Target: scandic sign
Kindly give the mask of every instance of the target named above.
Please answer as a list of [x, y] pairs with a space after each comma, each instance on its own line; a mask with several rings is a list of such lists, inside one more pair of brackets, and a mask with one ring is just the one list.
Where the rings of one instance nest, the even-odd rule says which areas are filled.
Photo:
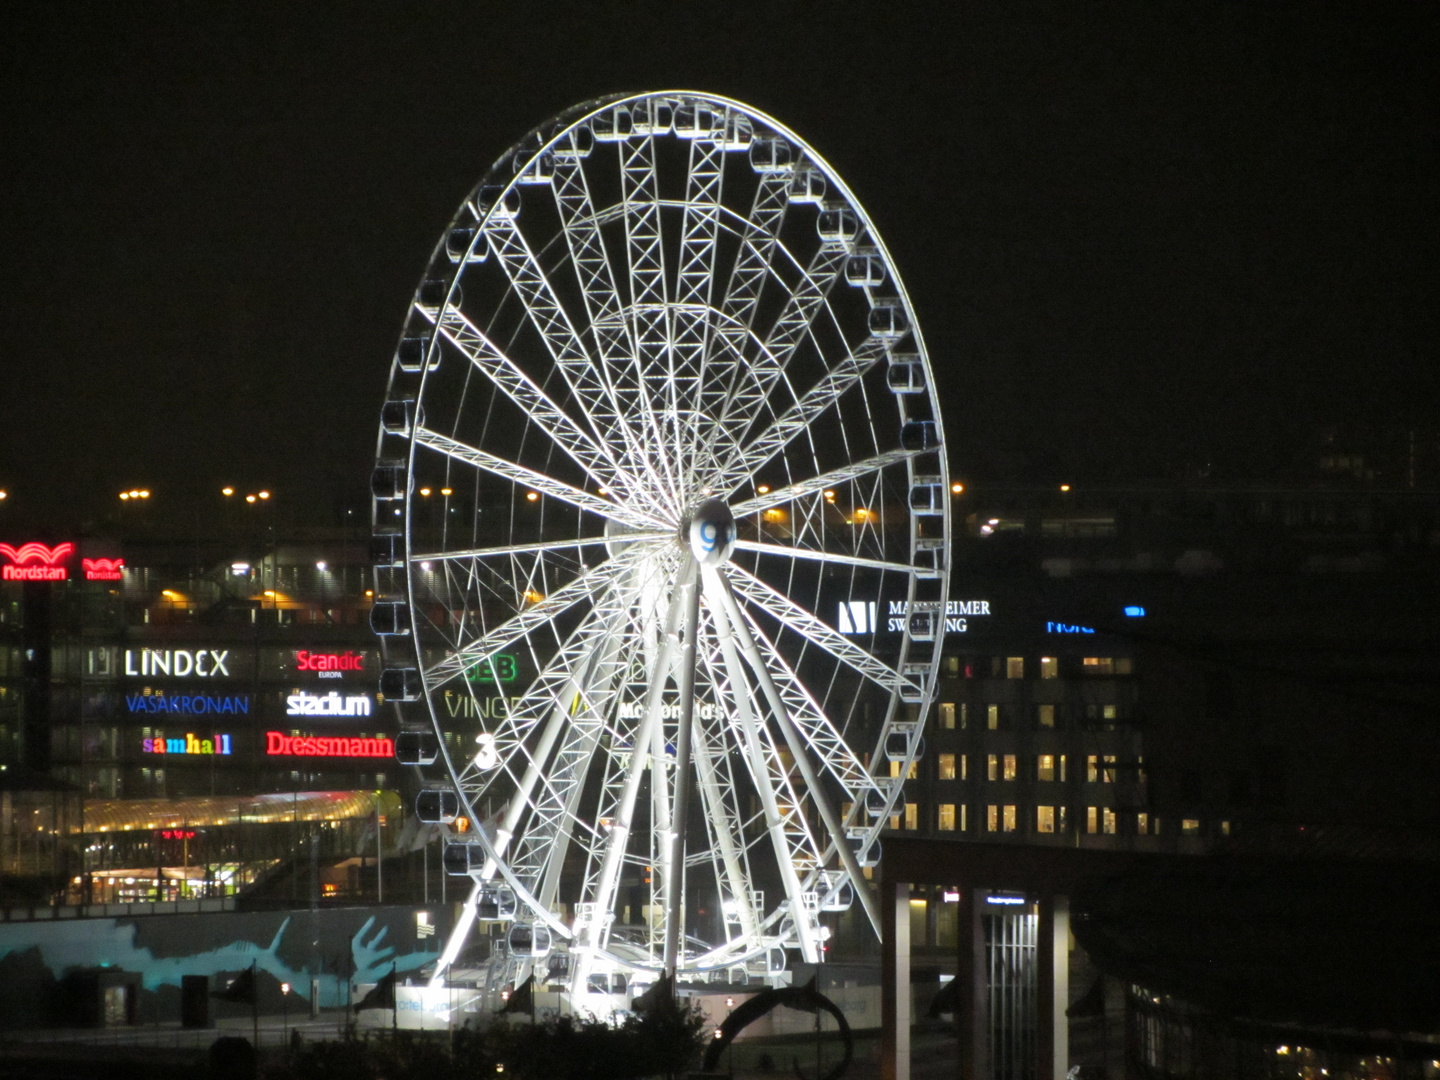
[[347, 671], [364, 671], [364, 654], [348, 651], [341, 653], [317, 653], [299, 649], [296, 653], [296, 670], [300, 671], [320, 673], [322, 677], [340, 677], [340, 673]]
[[68, 569], [64, 564], [74, 552], [74, 543], [66, 542], [50, 548], [35, 541], [21, 545], [18, 549], [8, 544], [0, 544], [0, 555], [6, 556], [11, 562], [0, 569], [0, 580], [19, 581], [62, 581], [68, 579]]
[[394, 757], [394, 742], [388, 738], [364, 738], [288, 736], [280, 732], [270, 731], [266, 737], [266, 751], [269, 756], [373, 757]]

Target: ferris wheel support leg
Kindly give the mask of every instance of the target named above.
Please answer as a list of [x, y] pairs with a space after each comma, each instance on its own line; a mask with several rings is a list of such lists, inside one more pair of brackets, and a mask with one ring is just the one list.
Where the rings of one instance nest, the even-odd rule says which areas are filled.
[[464, 945], [475, 923], [481, 887], [480, 882], [474, 880], [470, 894], [464, 905], [431, 977], [429, 985], [433, 987], [443, 986], [445, 974], [455, 961]]
[[855, 886], [854, 892], [860, 900], [877, 935], [881, 932], [882, 925], [877, 903], [869, 888], [865, 887], [863, 875], [843, 830], [843, 824], [828, 795], [821, 786], [803, 739], [781, 697], [767, 668], [736, 600], [729, 580], [723, 572], [717, 575], [721, 584], [720, 595], [742, 651], [753, 669], [780, 727], [823, 821], [833, 840], [841, 861]]
[[686, 841], [688, 819], [689, 785], [699, 622], [700, 568], [692, 556], [688, 561], [685, 583], [681, 586], [684, 617], [684, 625], [679, 668], [680, 683], [679, 692], [680, 717], [676, 743], [675, 783], [669, 869], [666, 881], [666, 916], [663, 961], [665, 971], [675, 980], [681, 952]]
[[776, 857], [783, 887], [806, 962], [816, 962], [819, 958], [819, 944], [810, 932], [803, 901], [803, 890], [792, 859], [786, 857], [788, 846], [775, 789], [766, 770], [763, 753], [759, 718], [752, 714], [750, 693], [732, 626], [732, 619], [724, 604], [724, 591], [717, 572], [709, 569], [705, 574], [705, 586], [716, 628], [716, 633], [735, 694], [736, 711], [752, 776], [761, 800]]

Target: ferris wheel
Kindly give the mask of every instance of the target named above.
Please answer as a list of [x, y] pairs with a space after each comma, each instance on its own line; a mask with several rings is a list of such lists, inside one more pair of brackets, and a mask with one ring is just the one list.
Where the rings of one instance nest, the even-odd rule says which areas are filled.
[[682, 978], [781, 978], [787, 954], [820, 961], [831, 913], [858, 901], [877, 928], [876, 904], [861, 878], [878, 857], [881, 832], [903, 808], [902, 783], [919, 755], [944, 635], [951, 514], [942, 425], [924, 342], [899, 276], [869, 217], [834, 171], [795, 133], [748, 105], [711, 95], [666, 91], [586, 102], [541, 125], [503, 155], [460, 206], [414, 294], [391, 370], [373, 477], [376, 598], [371, 618], [384, 652], [381, 694], [399, 710], [397, 757], [423, 771], [417, 814], [446, 828], [445, 871], [470, 880], [470, 898], [433, 976], [443, 980], [477, 920], [510, 923], [495, 953], [512, 981], [533, 973], [568, 987], [576, 1004], [619, 971], [640, 985], [668, 969]]

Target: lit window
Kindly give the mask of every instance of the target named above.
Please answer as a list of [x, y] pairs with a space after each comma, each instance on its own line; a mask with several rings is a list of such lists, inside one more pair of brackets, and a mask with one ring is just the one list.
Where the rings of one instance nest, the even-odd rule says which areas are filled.
[[1017, 755], [1011, 754], [1006, 754], [1003, 758], [1003, 779], [1007, 781], [1012, 781], [1018, 778], [1018, 770]]
[[1117, 814], [1112, 808], [1103, 808], [1102, 817], [1103, 833], [1107, 835], [1114, 835], [1117, 830]]
[[987, 755], [987, 779], [991, 781], [995, 781], [999, 779], [999, 756], [994, 754]]
[[1006, 679], [1020, 679], [1024, 677], [1024, 657], [1007, 657], [1006, 662]]
[[942, 670], [945, 675], [950, 676], [958, 676], [960, 672], [959, 656], [944, 656], [942, 663]]
[[1099, 779], [1099, 755], [1088, 755], [1086, 759], [1086, 778], [1087, 782], [1097, 782]]
[[968, 754], [963, 754], [959, 756], [960, 773], [959, 771], [959, 779], [964, 780], [968, 780]]
[[955, 804], [945, 803], [938, 805], [937, 822], [937, 830], [942, 831], [954, 831], [956, 827], [956, 821]]
[[1058, 677], [1058, 658], [1052, 657], [1040, 657], [1040, 679], [1052, 679]]
[[1067, 780], [1067, 755], [1059, 755], [1059, 781], [1063, 783]]
[[1104, 705], [1102, 711], [1102, 717], [1106, 720], [1116, 720], [1118, 717], [1118, 709], [1116, 705], [1111, 704], [1109, 705]]
[[968, 703], [961, 703], [959, 709], [959, 725], [962, 730], [966, 729], [968, 724]]
[[1038, 706], [1038, 723], [1041, 728], [1055, 728], [1055, 706], [1052, 704], [1042, 704]]
[[1117, 658], [1115, 662], [1115, 673], [1121, 675], [1129, 675], [1133, 674], [1133, 658], [1125, 657], [1123, 658]]
[[939, 724], [942, 729], [951, 730], [955, 729], [956, 715], [955, 703], [943, 703], [939, 705], [938, 715], [939, 717]]
[[1101, 674], [1114, 674], [1115, 660], [1109, 657], [1083, 657], [1082, 666], [1083, 673], [1088, 675]]
[[1197, 819], [1182, 819], [1181, 829], [1183, 834], [1198, 834], [1200, 830], [1200, 821]]
[[1036, 807], [1036, 833], [1055, 833], [1055, 807], [1041, 805]]
[[987, 707], [987, 726], [988, 730], [998, 730], [1000, 709], [998, 704], [989, 704]]
[[1055, 777], [1055, 756], [1050, 754], [1042, 754], [1037, 756], [1037, 781], [1053, 781]]
[[919, 804], [914, 802], [906, 803], [904, 818], [905, 816], [905, 828], [908, 830], [918, 830], [919, 826]]
[[943, 753], [937, 756], [937, 780], [956, 780], [956, 755], [952, 753]]
[[[899, 778], [901, 774], [900, 772], [903, 762], [892, 760], [890, 762], [890, 774], [891, 778]], [[906, 773], [905, 779], [916, 779], [918, 775], [918, 761], [912, 761]]]
[[986, 831], [993, 833], [999, 831], [999, 808], [996, 804], [991, 804], [986, 807], [987, 813]]
[[1231, 829], [1231, 823], [1227, 820], [1222, 820], [1220, 823], [1220, 830], [1222, 835], [1229, 836]]
[[900, 830], [901, 816], [899, 815], [891, 815], [889, 819], [889, 829], [896, 831]]
[[1088, 806], [1086, 809], [1086, 832], [1089, 834], [1095, 834], [1098, 830], [1098, 808], [1094, 806]]
[[1003, 831], [1007, 833], [1017, 831], [1017, 807], [1013, 804], [1008, 804], [1003, 807]]
[[1102, 782], [1107, 783], [1114, 783], [1116, 779], [1116, 755], [1105, 755], [1103, 759], [1104, 766], [1102, 770], [1101, 777]]
[[959, 831], [968, 831], [968, 806], [965, 804], [960, 804], [959, 809]]

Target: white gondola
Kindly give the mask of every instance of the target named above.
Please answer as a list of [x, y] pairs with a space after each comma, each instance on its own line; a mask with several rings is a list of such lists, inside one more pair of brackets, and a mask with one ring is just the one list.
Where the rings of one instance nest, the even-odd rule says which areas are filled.
[[862, 868], [872, 868], [878, 866], [881, 856], [881, 841], [877, 838], [869, 840], [872, 834], [870, 830], [863, 828], [848, 828], [847, 833], [847, 839], [855, 856], [858, 865]]
[[483, 238], [475, 244], [476, 229], [469, 227], [457, 227], [448, 231], [446, 239], [446, 257], [453, 263], [477, 263], [484, 262], [488, 256], [488, 244]]
[[576, 127], [556, 142], [551, 151], [558, 160], [576, 160], [588, 157], [593, 150], [596, 139], [590, 127], [583, 125]]
[[416, 411], [416, 403], [414, 399], [389, 400], [382, 405], [381, 422], [382, 429], [387, 435], [406, 436], [410, 434]]
[[423, 679], [419, 670], [413, 667], [383, 668], [379, 682], [380, 692], [385, 701], [400, 702], [409, 702], [422, 699], [424, 691]]
[[[916, 723], [897, 723], [892, 725], [885, 738], [885, 749], [886, 757], [894, 761], [901, 761], [913, 757], [923, 757], [924, 742]], [[914, 673], [907, 670], [907, 674], [913, 677]]]
[[404, 373], [417, 373], [426, 368], [428, 357], [429, 371], [438, 367], [439, 355], [438, 349], [432, 356], [430, 352], [430, 338], [427, 333], [403, 336], [396, 350], [396, 366]]
[[396, 761], [401, 765], [422, 767], [433, 765], [438, 758], [440, 751], [439, 740], [432, 730], [403, 730], [398, 732], [394, 740]]
[[415, 804], [415, 813], [419, 821], [426, 824], [451, 824], [461, 815], [461, 806], [458, 793], [449, 789], [424, 789], [417, 793]]
[[555, 167], [555, 157], [550, 151], [542, 152], [527, 160], [517, 157], [515, 162], [516, 170], [516, 183], [522, 185], [538, 185], [551, 183], [554, 177]]
[[913, 451], [926, 451], [936, 449], [939, 445], [938, 428], [934, 421], [909, 421], [902, 426], [900, 442], [903, 449]]
[[749, 158], [751, 166], [756, 172], [764, 174], [791, 171], [794, 167], [792, 147], [786, 140], [778, 137], [756, 138], [749, 147]]
[[859, 251], [847, 258], [845, 268], [846, 282], [853, 287], [875, 287], [884, 283], [887, 275], [884, 260], [877, 251]]
[[485, 864], [486, 854], [483, 844], [463, 842], [452, 842], [445, 845], [442, 854], [442, 864], [446, 875], [455, 877], [468, 876], [480, 872]]
[[511, 955], [519, 959], [539, 959], [549, 955], [552, 945], [551, 930], [543, 924], [517, 923], [511, 927], [508, 936], [508, 944]]
[[897, 300], [878, 303], [872, 309], [869, 316], [869, 329], [874, 336], [884, 339], [894, 339], [902, 336], [910, 330], [908, 317], [902, 305]]
[[822, 210], [817, 217], [817, 233], [822, 242], [829, 244], [854, 244], [859, 231], [859, 221], [854, 212], [846, 206], [828, 207]]
[[798, 166], [792, 174], [788, 188], [788, 197], [790, 202], [798, 204], [818, 204], [823, 202], [827, 189], [825, 176], [819, 169]]
[[593, 136], [597, 142], [606, 143], [620, 142], [630, 137], [633, 127], [630, 110], [622, 106], [617, 106], [593, 117], [591, 121]]
[[513, 187], [504, 187], [500, 185], [488, 185], [481, 187], [476, 197], [475, 209], [477, 218], [483, 220], [487, 218], [493, 221], [513, 221], [519, 216], [521, 205], [520, 191]]
[[372, 536], [369, 547], [370, 562], [377, 567], [392, 568], [403, 564], [404, 556], [404, 536], [397, 531], [377, 532]]
[[909, 494], [909, 506], [912, 513], [921, 516], [940, 516], [946, 512], [946, 493], [942, 477], [937, 476], [916, 476], [912, 482]]
[[370, 623], [372, 631], [378, 636], [408, 636], [411, 630], [409, 609], [406, 600], [393, 598], [378, 598], [372, 606], [370, 614]]
[[727, 113], [718, 132], [719, 147], [726, 152], [737, 152], [749, 150], [754, 140], [754, 130], [749, 118], [742, 113]]
[[485, 886], [477, 902], [477, 918], [489, 921], [509, 921], [515, 919], [517, 908], [516, 896], [510, 886], [491, 883]]
[[407, 471], [403, 462], [392, 461], [381, 462], [372, 470], [371, 489], [372, 496], [379, 500], [395, 500], [404, 499], [408, 493], [409, 483]]
[[925, 366], [916, 354], [898, 353], [890, 356], [887, 373], [887, 384], [892, 392], [898, 394], [917, 394], [926, 392]]
[[908, 620], [908, 628], [912, 638], [918, 642], [927, 642], [935, 640], [943, 625], [943, 602], [939, 601], [922, 602], [918, 601], [911, 605]]
[[712, 138], [723, 122], [721, 115], [707, 103], [685, 102], [674, 113], [674, 132], [677, 137], [685, 139]]
[[462, 290], [458, 284], [451, 288], [451, 282], [445, 279], [437, 278], [423, 281], [417, 293], [415, 303], [419, 310], [432, 317], [438, 313], [441, 307], [447, 304], [452, 308], [458, 308], [463, 300]]
[[941, 577], [947, 569], [947, 545], [943, 539], [935, 538], [922, 538], [915, 541], [915, 556], [914, 561], [915, 575], [918, 579], [929, 580]]
[[901, 670], [912, 685], [901, 685], [901, 700], [911, 703], [927, 702], [932, 699], [930, 687], [931, 679], [931, 668], [928, 661], [907, 661]]
[[633, 133], [638, 136], [658, 136], [668, 134], [676, 120], [676, 110], [671, 102], [661, 99], [652, 98], [637, 104], [631, 111]]

